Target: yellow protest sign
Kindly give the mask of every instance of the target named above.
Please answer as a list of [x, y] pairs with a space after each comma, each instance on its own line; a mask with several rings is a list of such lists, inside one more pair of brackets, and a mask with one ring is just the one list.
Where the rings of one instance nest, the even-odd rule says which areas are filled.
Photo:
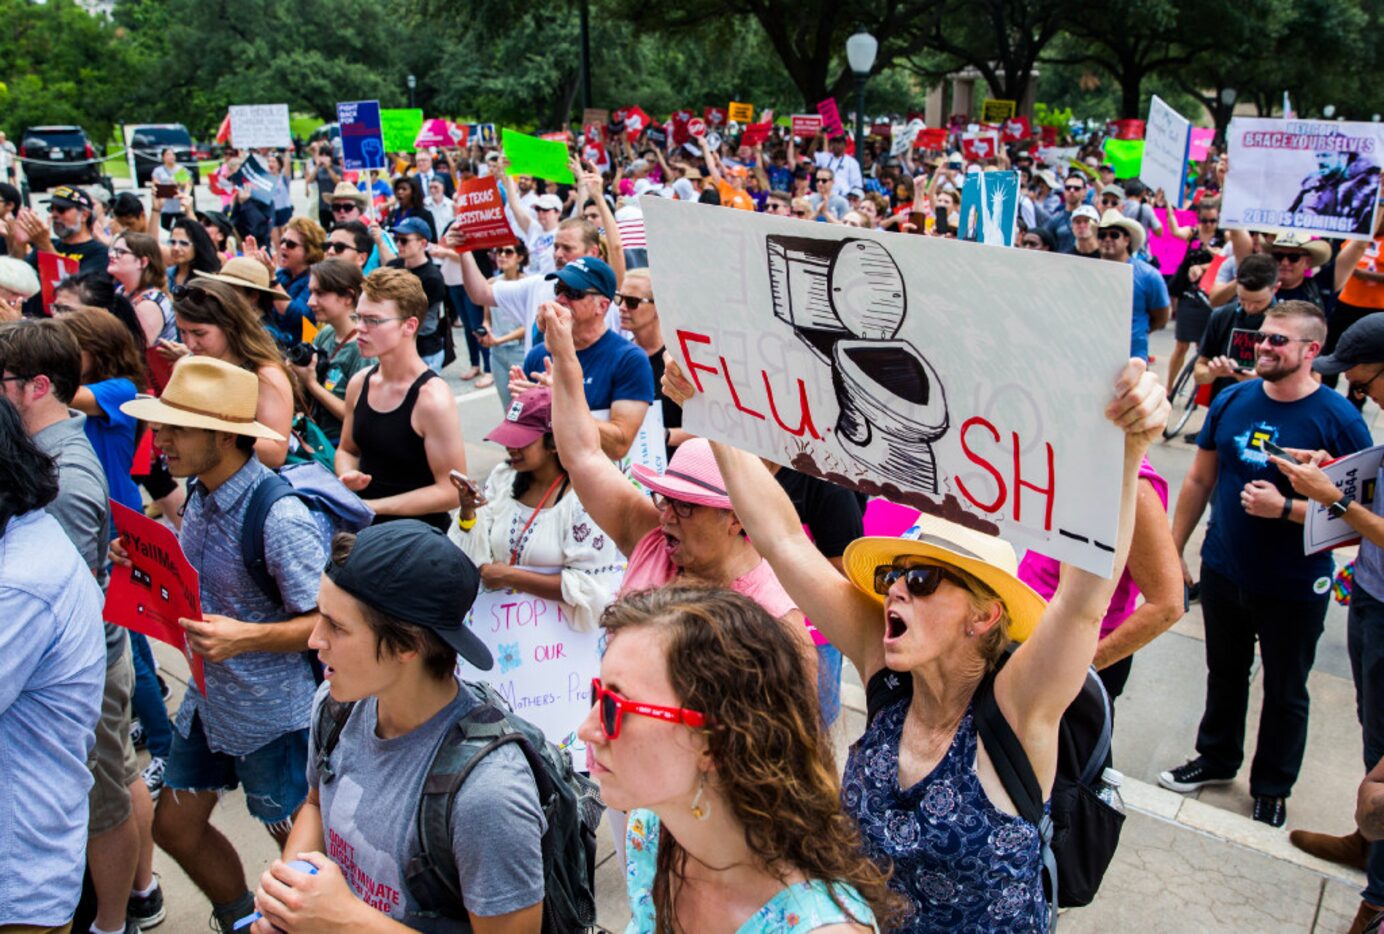
[[993, 99], [987, 99], [983, 102], [981, 114], [981, 123], [996, 124], [1006, 121], [1014, 116], [1016, 112], [1016, 104], [1015, 100]]
[[742, 124], [748, 124], [753, 120], [754, 108], [752, 104], [732, 101], [729, 105], [727, 113], [729, 120], [738, 122]]

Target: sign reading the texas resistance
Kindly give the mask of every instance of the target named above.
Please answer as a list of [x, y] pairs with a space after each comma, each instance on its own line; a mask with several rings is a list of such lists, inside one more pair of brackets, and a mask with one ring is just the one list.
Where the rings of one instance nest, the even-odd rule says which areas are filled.
[[1126, 267], [929, 237], [906, 237], [645, 197], [642, 201], [652, 273], [660, 284], [660, 316], [667, 349], [700, 392], [685, 406], [684, 427], [692, 434], [722, 440], [787, 466], [988, 532], [1102, 575], [1113, 571], [1124, 444], [1122, 433], [1103, 417], [1115, 380], [1127, 361], [1133, 285]]
[[1287, 229], [1337, 239], [1372, 239], [1375, 228], [1382, 161], [1384, 157], [1384, 124], [1259, 118], [1235, 118], [1228, 132], [1229, 165], [1220, 217], [1222, 227], [1245, 229]]

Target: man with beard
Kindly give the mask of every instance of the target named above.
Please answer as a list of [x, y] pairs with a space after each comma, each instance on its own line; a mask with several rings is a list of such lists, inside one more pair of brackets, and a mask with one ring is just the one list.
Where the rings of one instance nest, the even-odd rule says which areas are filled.
[[1263, 665], [1264, 702], [1250, 777], [1254, 819], [1279, 828], [1286, 821], [1286, 800], [1298, 775], [1306, 745], [1309, 703], [1307, 683], [1327, 609], [1333, 569], [1330, 553], [1303, 556], [1301, 525], [1308, 509], [1305, 500], [1294, 498], [1287, 478], [1268, 461], [1271, 446], [1329, 452], [1335, 458], [1372, 445], [1371, 434], [1348, 400], [1317, 382], [1311, 370], [1327, 334], [1322, 310], [1304, 301], [1285, 301], [1268, 308], [1254, 337], [1256, 378], [1224, 389], [1212, 403], [1198, 440], [1198, 452], [1179, 493], [1173, 525], [1174, 543], [1182, 553], [1213, 493], [1215, 521], [1209, 525], [1202, 550], [1201, 598], [1206, 630], [1207, 698], [1196, 741], [1197, 757], [1159, 775], [1160, 785], [1185, 794], [1207, 785], [1232, 783], [1242, 763], [1250, 674], [1257, 640]]
[[[51, 230], [37, 213], [27, 208], [21, 208], [15, 219], [14, 242], [10, 244], [11, 255], [15, 255], [21, 242], [32, 246], [25, 259], [37, 272], [39, 251], [52, 252], [79, 262], [79, 274], [105, 271], [108, 261], [108, 247], [92, 235], [94, 207], [90, 194], [78, 187], [59, 186], [53, 190], [49, 199], [49, 215]], [[24, 314], [30, 317], [43, 316], [42, 296], [36, 295], [25, 303]]]

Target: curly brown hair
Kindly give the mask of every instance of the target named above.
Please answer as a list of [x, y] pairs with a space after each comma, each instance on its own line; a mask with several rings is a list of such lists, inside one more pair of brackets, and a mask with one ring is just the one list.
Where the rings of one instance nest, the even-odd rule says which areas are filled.
[[87, 351], [90, 361], [90, 369], [83, 376], [83, 383], [94, 383], [116, 378], [127, 378], [139, 392], [146, 388], [145, 361], [129, 331], [119, 319], [103, 309], [82, 306], [57, 319], [58, 323], [73, 336], [81, 350]]
[[[857, 824], [842, 811], [831, 743], [821, 727], [814, 679], [809, 674], [800, 645], [784, 623], [741, 594], [722, 588], [677, 585], [629, 594], [606, 609], [602, 623], [612, 639], [621, 629], [655, 626], [662, 636], [670, 679], [682, 705], [705, 713], [712, 723], [706, 730], [709, 752], [716, 764], [717, 784], [744, 830], [748, 847], [760, 857], [768, 871], [786, 880], [794, 871], [828, 883], [832, 899], [854, 918], [837, 893], [837, 883], [851, 884], [871, 907], [882, 928], [894, 927], [905, 903], [886, 887], [890, 874], [866, 857]], [[653, 895], [659, 932], [672, 932], [672, 880], [682, 878], [687, 855], [665, 827], [660, 835]]]

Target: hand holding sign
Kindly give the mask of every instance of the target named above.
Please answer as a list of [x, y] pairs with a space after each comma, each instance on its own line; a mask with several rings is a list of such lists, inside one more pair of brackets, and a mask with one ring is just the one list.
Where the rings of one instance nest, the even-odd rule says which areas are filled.
[[185, 630], [188, 647], [202, 657], [213, 662], [222, 662], [250, 650], [247, 646], [247, 639], [252, 633], [252, 625], [215, 614], [206, 614], [203, 619], [179, 618], [178, 623]]

